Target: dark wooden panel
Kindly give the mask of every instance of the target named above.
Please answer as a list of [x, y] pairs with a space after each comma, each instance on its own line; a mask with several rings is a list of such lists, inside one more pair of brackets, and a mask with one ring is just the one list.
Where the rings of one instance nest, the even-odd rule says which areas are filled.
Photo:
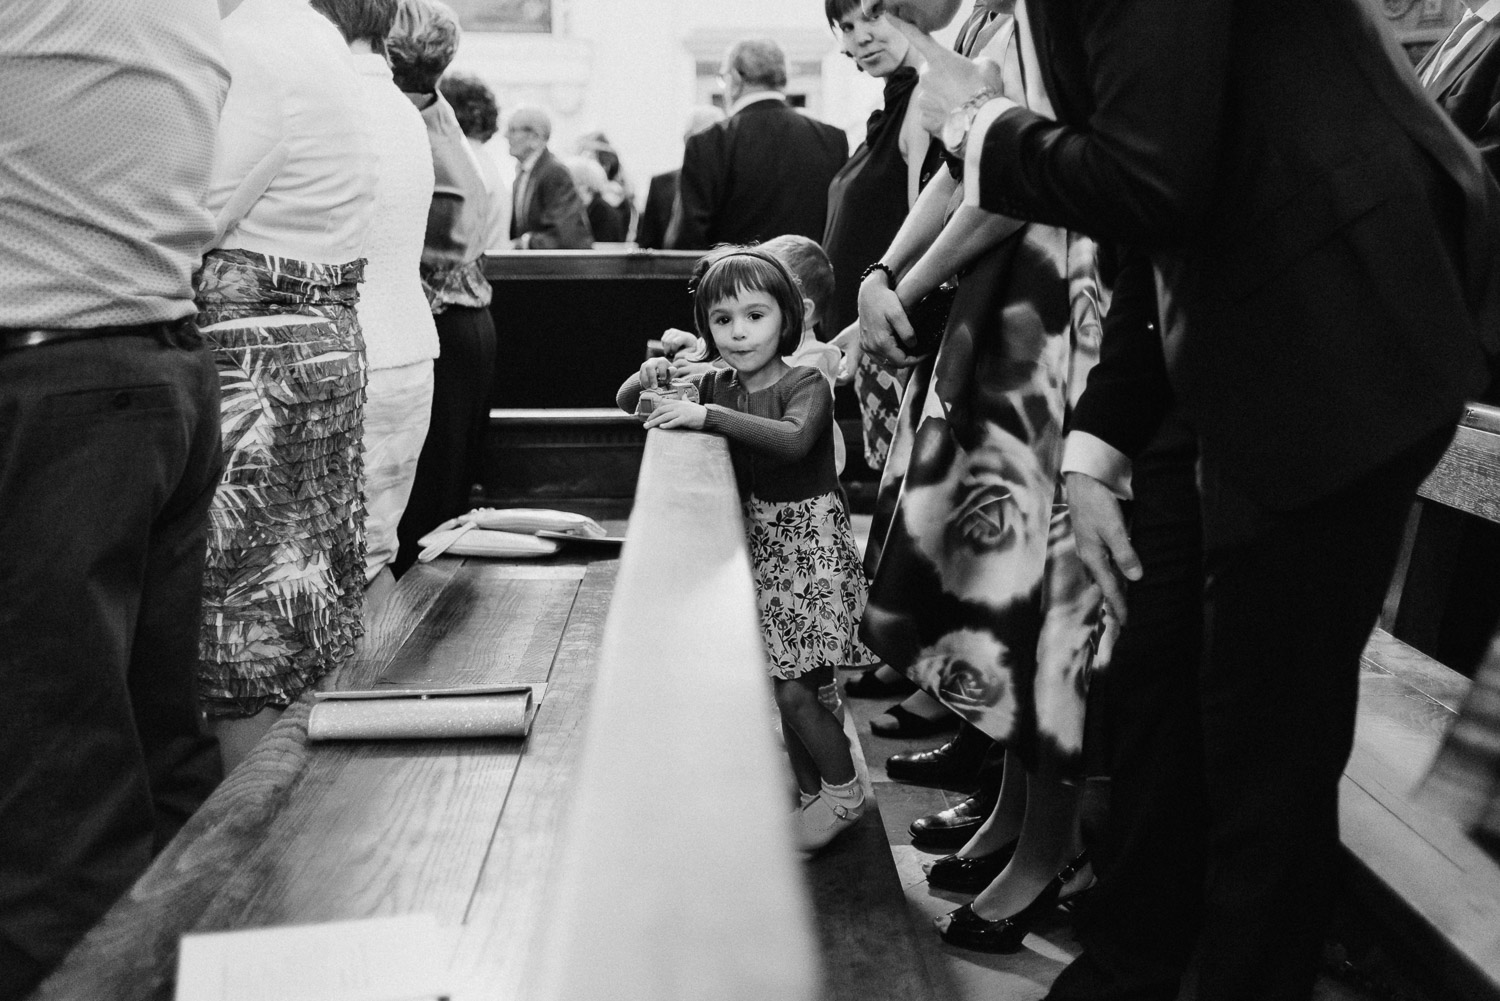
[[826, 848], [805, 869], [824, 961], [824, 986], [821, 998], [837, 1001], [936, 1001], [932, 975], [915, 936], [932, 933], [927, 929], [915, 930], [887, 839], [878, 804], [872, 798], [870, 808], [855, 827]]

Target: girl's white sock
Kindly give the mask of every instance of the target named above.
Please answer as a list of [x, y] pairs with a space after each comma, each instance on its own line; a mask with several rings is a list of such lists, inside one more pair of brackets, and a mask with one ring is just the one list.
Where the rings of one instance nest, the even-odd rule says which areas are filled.
[[830, 801], [830, 805], [837, 805], [849, 810], [856, 810], [863, 806], [864, 800], [864, 791], [857, 776], [847, 782], [839, 785], [833, 785], [825, 781], [821, 782], [821, 796]]

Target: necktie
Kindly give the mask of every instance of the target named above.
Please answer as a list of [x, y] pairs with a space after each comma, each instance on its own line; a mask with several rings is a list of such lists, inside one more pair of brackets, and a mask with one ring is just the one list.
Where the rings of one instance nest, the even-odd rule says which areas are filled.
[[515, 183], [513, 215], [514, 225], [524, 230], [525, 212], [529, 196], [531, 169], [522, 170]]
[[1427, 87], [1443, 73], [1463, 48], [1466, 41], [1482, 22], [1474, 10], [1466, 10], [1465, 14], [1441, 44], [1422, 77], [1422, 84]]

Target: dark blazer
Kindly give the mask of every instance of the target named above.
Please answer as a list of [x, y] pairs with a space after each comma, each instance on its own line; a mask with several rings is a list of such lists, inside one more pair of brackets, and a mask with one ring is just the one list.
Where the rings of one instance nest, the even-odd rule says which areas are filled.
[[[1460, 57], [1452, 62], [1439, 77], [1426, 84], [1426, 89], [1465, 135], [1476, 145], [1493, 175], [1500, 178], [1500, 20], [1480, 29], [1480, 36], [1473, 40]], [[1418, 68], [1419, 79], [1425, 78], [1428, 65], [1438, 53], [1435, 46]]]
[[585, 208], [568, 170], [549, 150], [543, 149], [534, 167], [530, 183], [531, 190], [523, 214], [514, 213], [511, 222], [511, 239], [530, 233], [528, 249], [590, 249], [593, 242]]
[[754, 102], [727, 119], [688, 138], [679, 184], [680, 211], [666, 245], [680, 249], [704, 249], [723, 242], [745, 243], [793, 233], [819, 241], [824, 231], [829, 183], [848, 157], [847, 135], [841, 130], [796, 111], [780, 100]]
[[641, 249], [663, 249], [666, 245], [665, 241], [672, 218], [674, 203], [676, 199], [681, 171], [678, 169], [653, 176], [650, 181], [645, 207], [638, 222], [636, 242]]
[[[1200, 436], [1202, 454], [1259, 504], [1284, 509], [1308, 503], [1376, 467], [1458, 417], [1464, 400], [1484, 389], [1500, 316], [1500, 193], [1477, 153], [1421, 91], [1408, 65], [1360, 0], [1198, 0], [1190, 4], [1155, 4], [1132, 0], [1050, 0], [1029, 5], [1029, 19], [1059, 119], [1055, 124], [1020, 108], [1001, 115], [981, 138], [980, 201], [989, 210], [1060, 225], [1148, 252], [1160, 290], [1165, 358], [1175, 395]], [[1110, 441], [1109, 421], [1097, 416], [1086, 429]]]

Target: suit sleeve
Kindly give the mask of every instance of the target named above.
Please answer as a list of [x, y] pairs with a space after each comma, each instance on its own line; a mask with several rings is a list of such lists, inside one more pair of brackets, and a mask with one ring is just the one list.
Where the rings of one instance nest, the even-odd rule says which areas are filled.
[[711, 129], [688, 138], [685, 150], [677, 200], [674, 206], [672, 222], [667, 235], [667, 246], [673, 249], [706, 249], [711, 246], [712, 226], [720, 195], [721, 177], [719, 158], [715, 144], [716, 130]]
[[[1052, 121], [1010, 103], [984, 127], [978, 118], [969, 142], [982, 141], [977, 172], [967, 178], [977, 189], [977, 204], [988, 211], [1069, 228], [1106, 240], [1150, 249], [1175, 244], [1199, 223], [1213, 184], [1225, 96], [1233, 0], [1084, 0], [1072, 5], [1054, 5], [1052, 17], [1073, 19], [1082, 52], [1066, 64], [1079, 66], [1093, 107], [1085, 129]], [[1053, 40], [1064, 53], [1076, 39], [1070, 34]]]
[[591, 249], [593, 240], [584, 205], [566, 169], [559, 166], [559, 170], [550, 170], [539, 179], [536, 198], [542, 209], [537, 226], [531, 230], [528, 245], [529, 249]]
[[1488, 100], [1489, 107], [1479, 131], [1471, 138], [1481, 155], [1491, 175], [1500, 183], [1500, 75], [1497, 76]]
[[1103, 329], [1099, 360], [1090, 372], [1085, 389], [1070, 419], [1068, 432], [1091, 435], [1130, 459], [1136, 457], [1149, 443], [1173, 406], [1174, 396], [1168, 377], [1159, 329], [1154, 273], [1146, 253], [1132, 248], [1125, 252]]

